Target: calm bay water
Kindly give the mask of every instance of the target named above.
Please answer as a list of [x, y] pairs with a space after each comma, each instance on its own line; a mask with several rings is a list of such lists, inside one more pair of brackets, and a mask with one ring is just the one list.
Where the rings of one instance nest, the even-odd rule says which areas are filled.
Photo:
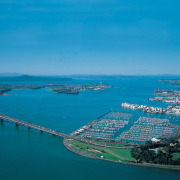
[[[28, 131], [25, 127], [17, 127], [11, 124], [6, 122], [0, 125], [0, 179], [5, 180], [36, 180], [64, 179], [68, 180], [73, 179], [87, 180], [96, 179], [121, 179], [126, 180], [135, 179], [178, 179], [180, 176], [180, 172], [168, 170], [142, 167], [118, 164], [97, 160], [91, 159], [77, 155], [69, 151], [63, 146], [62, 139], [45, 134], [41, 134], [37, 131], [33, 130]], [[104, 82], [119, 88], [108, 89], [107, 91], [92, 91], [82, 92], [78, 95], [73, 95], [53, 94], [49, 89], [31, 90], [14, 90], [7, 93], [13, 96], [0, 96], [0, 112], [13, 117], [67, 133], [70, 133], [85, 124], [95, 119], [99, 116], [111, 109], [121, 111], [129, 112], [135, 114], [135, 118], [143, 114], [139, 111], [125, 110], [120, 108], [120, 103], [125, 102], [164, 107], [168, 105], [160, 102], [150, 102], [147, 98], [152, 97], [154, 89], [180, 89], [180, 88], [166, 85], [156, 80], [159, 78], [151, 77], [132, 77], [127, 80], [115, 79], [87, 80], [77, 79], [72, 82], [78, 84]], [[180, 124], [179, 118], [164, 116], [174, 123]]]

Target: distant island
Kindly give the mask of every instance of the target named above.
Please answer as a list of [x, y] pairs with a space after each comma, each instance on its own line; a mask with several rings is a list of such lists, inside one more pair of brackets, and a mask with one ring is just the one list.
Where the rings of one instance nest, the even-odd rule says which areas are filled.
[[180, 86], [180, 79], [161, 79], [158, 81], [163, 82], [164, 82], [168, 84], [169, 85], [173, 85]]
[[0, 78], [0, 82], [6, 82], [11, 81], [20, 82], [24, 82], [39, 81], [72, 81], [72, 78], [62, 77], [53, 77], [39, 76], [35, 76], [24, 75], [20, 76], [16, 76], [2, 77]]
[[51, 87], [51, 91], [52, 89], [54, 93], [72, 94], [79, 94], [79, 91], [92, 91], [105, 90], [109, 88], [112, 88], [112, 86], [107, 85], [109, 84], [101, 83], [102, 82], [95, 84], [74, 85], [57, 85], [57, 86], [55, 85]]

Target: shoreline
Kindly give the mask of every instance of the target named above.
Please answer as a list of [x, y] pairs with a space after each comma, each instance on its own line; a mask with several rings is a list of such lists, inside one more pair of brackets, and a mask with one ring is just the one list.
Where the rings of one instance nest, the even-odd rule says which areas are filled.
[[[69, 145], [68, 140], [67, 138], [63, 138], [63, 143], [66, 148], [70, 151], [78, 155], [93, 159], [102, 160], [111, 162], [116, 163], [127, 165], [139, 166], [143, 167], [156, 168], [164, 169], [173, 170], [180, 171], [180, 165], [179, 168], [177, 168], [171, 165], [166, 165], [156, 164], [158, 165], [154, 164], [150, 164], [134, 163], [128, 162], [130, 163], [128, 163], [120, 161], [115, 161], [107, 159], [99, 158], [89, 154], [85, 153], [83, 153], [74, 149], [70, 146]], [[171, 167], [173, 168], [170, 168]]]

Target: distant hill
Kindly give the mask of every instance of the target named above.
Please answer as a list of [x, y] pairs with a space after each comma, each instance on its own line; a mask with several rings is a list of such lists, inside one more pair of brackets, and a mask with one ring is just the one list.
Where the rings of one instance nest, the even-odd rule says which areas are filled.
[[72, 81], [72, 78], [60, 77], [54, 77], [38, 76], [32, 76], [26, 75], [22, 75], [20, 76], [12, 76], [14, 77], [10, 76], [9, 77], [5, 76], [7, 77], [2, 77], [0, 78], [0, 82], [12, 81], [19, 82], [24, 82], [39, 81]]
[[0, 73], [0, 76], [22, 76], [22, 74], [18, 73]]

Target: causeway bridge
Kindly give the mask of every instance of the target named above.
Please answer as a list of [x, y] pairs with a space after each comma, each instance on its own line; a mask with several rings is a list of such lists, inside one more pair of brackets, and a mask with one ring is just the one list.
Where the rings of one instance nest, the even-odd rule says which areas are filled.
[[63, 133], [59, 131], [51, 130], [53, 129], [46, 128], [42, 126], [36, 125], [35, 124], [24, 121], [7, 116], [1, 113], [0, 114], [0, 122], [3, 123], [5, 121], [9, 122], [14, 123], [16, 127], [20, 126], [20, 125], [28, 128], [28, 130], [33, 129], [40, 131], [41, 133], [44, 132], [45, 132], [54, 136], [58, 136], [63, 138], [66, 139], [72, 139], [77, 140], [84, 143], [91, 145], [93, 145], [99, 147], [106, 147], [120, 149], [131, 149], [135, 146], [122, 147], [114, 146], [109, 146], [101, 144], [96, 143], [89, 139], [84, 138], [73, 134], [68, 135], [68, 134]]
[[45, 132], [53, 135], [54, 136], [59, 136], [63, 138], [67, 138], [70, 136], [61, 132], [57, 131], [47, 128], [40, 126], [27, 122], [17, 119], [7, 116], [1, 113], [0, 114], [0, 119], [1, 123], [4, 121], [10, 122], [15, 124], [15, 126], [19, 126], [19, 125], [27, 127], [29, 130], [32, 129], [39, 130], [41, 132]]

